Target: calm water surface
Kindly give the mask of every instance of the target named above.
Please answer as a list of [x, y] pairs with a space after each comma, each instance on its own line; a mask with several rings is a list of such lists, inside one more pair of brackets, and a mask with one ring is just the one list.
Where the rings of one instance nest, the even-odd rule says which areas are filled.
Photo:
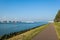
[[2, 35], [14, 32], [16, 32], [29, 29], [36, 27], [40, 25], [47, 24], [42, 22], [40, 23], [22, 23], [10, 24], [0, 24], [0, 36], [2, 36]]

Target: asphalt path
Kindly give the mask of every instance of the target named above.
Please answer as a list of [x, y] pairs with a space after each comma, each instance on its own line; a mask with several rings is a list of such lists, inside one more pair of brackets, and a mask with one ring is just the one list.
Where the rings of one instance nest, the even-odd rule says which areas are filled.
[[32, 40], [58, 40], [58, 39], [54, 26], [54, 24], [50, 23], [52, 24], [49, 24], [47, 28], [41, 32], [36, 35], [36, 36], [31, 39]]

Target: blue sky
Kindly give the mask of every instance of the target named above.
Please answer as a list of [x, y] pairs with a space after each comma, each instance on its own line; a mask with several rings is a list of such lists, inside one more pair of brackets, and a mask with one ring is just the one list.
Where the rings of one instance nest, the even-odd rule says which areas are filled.
[[27, 21], [36, 21], [45, 20], [43, 21], [53, 20], [57, 12], [60, 8], [60, 1], [58, 0], [0, 0], [0, 20], [14, 20]]

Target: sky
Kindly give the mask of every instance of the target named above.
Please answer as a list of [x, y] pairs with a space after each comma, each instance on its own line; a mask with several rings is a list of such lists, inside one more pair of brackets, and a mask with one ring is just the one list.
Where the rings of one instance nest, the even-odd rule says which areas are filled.
[[45, 21], [49, 21], [54, 20], [55, 17], [57, 13], [60, 8], [60, 0], [0, 0], [0, 21], [4, 21], [5, 20], [10, 21], [8, 20], [13, 20], [18, 21], [16, 20], [21, 21], [43, 21], [41, 20]]

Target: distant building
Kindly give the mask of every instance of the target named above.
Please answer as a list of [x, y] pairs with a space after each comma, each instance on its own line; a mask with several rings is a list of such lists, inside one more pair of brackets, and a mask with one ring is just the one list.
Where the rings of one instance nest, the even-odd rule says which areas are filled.
[[1, 20], [0, 23], [2, 23]]
[[0, 23], [24, 23], [26, 22], [16, 21], [0, 21]]
[[7, 21], [3, 21], [3, 23], [7, 23]]
[[12, 23], [17, 23], [14, 21], [12, 21]]
[[12, 23], [12, 21], [9, 21], [9, 23]]

